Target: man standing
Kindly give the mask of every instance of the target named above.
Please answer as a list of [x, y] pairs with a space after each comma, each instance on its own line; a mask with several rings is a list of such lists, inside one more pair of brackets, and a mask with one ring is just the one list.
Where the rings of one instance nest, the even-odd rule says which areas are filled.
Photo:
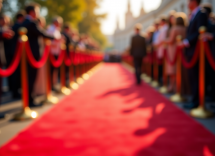
[[136, 79], [137, 85], [140, 85], [141, 83], [141, 70], [143, 57], [146, 55], [146, 43], [145, 38], [140, 35], [140, 31], [142, 26], [141, 24], [136, 24], [135, 28], [135, 32], [136, 34], [132, 37], [130, 53], [133, 58], [134, 62], [135, 70]]
[[[168, 26], [166, 17], [162, 16], [164, 17], [161, 17], [160, 24], [159, 35], [158, 33], [156, 45], [157, 49], [157, 56], [156, 56], [160, 63], [161, 62], [162, 62], [164, 55], [164, 51], [166, 48], [164, 44], [163, 43], [167, 38]], [[164, 73], [163, 68], [163, 64], [159, 64], [158, 67], [158, 72], [159, 70], [158, 74], [159, 82], [161, 85], [163, 82], [163, 71]]]
[[[20, 88], [20, 66], [18, 66], [18, 67], [12, 75], [8, 77], [9, 87], [12, 94], [13, 99], [20, 99], [21, 97], [20, 93], [18, 91]], [[7, 63], [7, 67], [9, 67], [13, 61], [17, 46], [17, 42], [19, 38], [19, 34], [17, 33], [15, 33], [15, 34], [12, 39], [8, 41], [7, 45], [5, 45], [5, 48], [10, 49], [5, 51], [6, 53], [5, 52]], [[22, 12], [18, 12], [16, 16], [16, 21], [12, 28], [13, 31], [16, 32], [18, 32], [19, 28], [21, 27], [24, 20], [24, 13]], [[14, 46], [11, 46], [12, 45]]]
[[[38, 19], [40, 11], [40, 6], [34, 3], [33, 4], [26, 6], [25, 10], [27, 15], [25, 20], [22, 25], [24, 27], [29, 31], [27, 33], [28, 39], [32, 53], [35, 59], [38, 60], [40, 59], [40, 54], [39, 37], [41, 37], [41, 36], [45, 38], [54, 39], [54, 37], [45, 33], [46, 32], [39, 27], [37, 22], [36, 19]], [[35, 104], [34, 105], [34, 101], [32, 95], [34, 85], [36, 78], [37, 73], [37, 69], [33, 68], [29, 63], [28, 65], [28, 78], [29, 96], [29, 106], [31, 107], [40, 106]]]
[[[188, 7], [191, 13], [190, 16], [190, 22], [187, 30], [187, 34], [186, 38], [181, 45], [181, 47], [186, 47], [186, 55], [189, 62], [193, 57], [195, 52], [199, 37], [199, 29], [202, 25], [203, 26], [207, 27], [207, 23], [208, 23], [207, 19], [208, 19], [206, 14], [205, 11], [200, 8], [200, 6], [201, 0], [188, 0]], [[186, 108], [190, 109], [198, 107], [199, 103], [199, 65], [197, 62], [192, 68], [188, 70], [188, 74], [191, 87], [192, 95], [192, 99], [191, 104], [185, 105], [185, 109]]]
[[[57, 38], [54, 40], [52, 40], [50, 52], [57, 60], [61, 52], [61, 47], [62, 39], [61, 41], [62, 37], [61, 32], [60, 32], [62, 24], [63, 24], [63, 19], [59, 16], [57, 16], [53, 18], [53, 22], [50, 26], [47, 31], [48, 34], [51, 35], [55, 36]], [[55, 91], [54, 86], [58, 83], [58, 79], [60, 74], [60, 68], [56, 68], [53, 66], [51, 66], [51, 83], [53, 86], [53, 88]]]

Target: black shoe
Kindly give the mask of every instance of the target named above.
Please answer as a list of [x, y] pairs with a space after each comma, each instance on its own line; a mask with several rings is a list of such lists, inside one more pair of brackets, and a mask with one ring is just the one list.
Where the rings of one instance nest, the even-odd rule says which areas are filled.
[[36, 107], [40, 107], [44, 105], [42, 103], [38, 104], [36, 104], [32, 102], [32, 103], [29, 104], [29, 107], [33, 108]]
[[197, 108], [199, 105], [196, 103], [192, 103], [188, 104], [185, 104], [183, 107], [186, 109], [190, 109]]

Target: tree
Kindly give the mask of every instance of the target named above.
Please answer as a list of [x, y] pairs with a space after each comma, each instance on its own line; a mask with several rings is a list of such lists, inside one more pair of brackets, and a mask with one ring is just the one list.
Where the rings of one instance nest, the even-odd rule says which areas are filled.
[[64, 20], [64, 22], [68, 22], [74, 26], [76, 27], [78, 23], [82, 20], [82, 12], [84, 11], [85, 7], [85, 1], [83, 0], [35, 0], [35, 2], [39, 3], [41, 6], [47, 8], [48, 12], [46, 17], [48, 22], [50, 22], [53, 17], [57, 15], [61, 16]]
[[85, 1], [83, 0], [4, 0], [3, 2], [3, 6], [4, 6], [2, 11], [11, 15], [12, 18], [16, 13], [18, 11], [21, 9], [24, 9], [24, 7], [27, 3], [34, 2], [35, 2], [41, 5], [42, 8], [47, 10], [47, 14], [46, 18], [48, 23], [50, 22], [53, 17], [57, 15], [61, 16], [64, 20], [65, 21], [70, 23], [75, 26], [82, 20], [82, 14], [85, 8]]
[[106, 38], [102, 33], [100, 29], [100, 20], [104, 19], [106, 16], [105, 14], [99, 15], [95, 14], [94, 10], [100, 6], [98, 5], [101, 0], [4, 0], [3, 3], [4, 7], [3, 12], [7, 12], [8, 13], [13, 17], [17, 11], [21, 10], [19, 9], [24, 9], [24, 6], [28, 3], [33, 1], [41, 5], [42, 9], [43, 10], [47, 10], [47, 14], [46, 17], [47, 23], [50, 23], [53, 17], [57, 15], [61, 16], [64, 20], [64, 22], [70, 23], [72, 26], [78, 29], [80, 33], [88, 34], [89, 35], [95, 39], [98, 43], [104, 47], [106, 43]]
[[80, 34], [81, 33], [86, 33], [93, 37], [96, 41], [98, 41], [101, 46], [104, 47], [106, 44], [106, 38], [102, 33], [100, 29], [100, 21], [106, 17], [106, 14], [104, 14], [98, 15], [94, 13], [95, 9], [99, 7], [98, 3], [101, 2], [98, 0], [85, 0], [85, 2], [87, 5], [87, 6], [83, 14], [83, 18], [81, 22], [78, 25]]

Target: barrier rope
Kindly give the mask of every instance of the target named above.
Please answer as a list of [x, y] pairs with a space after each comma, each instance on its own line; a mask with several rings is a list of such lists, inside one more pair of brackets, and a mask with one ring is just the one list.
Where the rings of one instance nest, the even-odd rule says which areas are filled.
[[204, 42], [204, 44], [206, 56], [208, 60], [208, 61], [213, 69], [214, 71], [215, 69], [215, 61], [213, 56], [210, 50], [208, 43]]
[[170, 59], [167, 53], [167, 50], [164, 51], [164, 56], [166, 60], [169, 65], [174, 66], [176, 64], [178, 53], [177, 49], [173, 60]]
[[197, 47], [194, 53], [193, 57], [190, 62], [187, 62], [186, 58], [184, 56], [183, 52], [181, 48], [177, 48], [178, 53], [177, 51], [178, 54], [179, 52], [181, 59], [182, 63], [184, 67], [189, 69], [193, 67], [196, 63], [198, 61], [199, 53], [199, 49], [200, 51], [199, 46], [199, 44], [197, 44]]
[[[71, 66], [73, 62], [72, 59], [73, 55], [72, 57], [71, 51], [67, 56], [66, 54], [67, 57], [65, 59], [65, 65], [67, 66]], [[69, 55], [69, 56], [68, 57], [68, 55]]]
[[27, 52], [28, 61], [31, 65], [32, 67], [36, 68], [40, 68], [44, 66], [47, 61], [50, 51], [50, 46], [46, 46], [42, 57], [40, 60], [41, 61], [36, 61], [32, 53], [29, 42], [25, 42], [26, 54]]
[[60, 67], [65, 57], [65, 50], [62, 50], [59, 56], [58, 57], [57, 61], [54, 56], [50, 53], [50, 61], [52, 65], [56, 68]]
[[6, 69], [1, 69], [0, 67], [0, 76], [5, 77], [7, 77], [13, 74], [17, 68], [20, 62], [21, 58], [21, 56], [23, 47], [22, 43], [21, 45], [19, 41], [18, 44], [17, 42], [18, 48], [16, 50], [13, 60], [9, 67]]

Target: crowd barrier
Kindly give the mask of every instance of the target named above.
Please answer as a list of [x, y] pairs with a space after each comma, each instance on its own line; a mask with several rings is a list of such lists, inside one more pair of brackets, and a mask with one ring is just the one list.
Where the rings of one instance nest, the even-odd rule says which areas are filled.
[[[214, 114], [205, 109], [205, 57], [206, 57], [209, 63], [214, 70], [215, 70], [215, 61], [211, 51], [207, 42], [200, 39], [199, 40], [197, 44], [195, 52], [191, 60], [189, 61], [188, 62], [184, 54], [184, 50], [182, 48], [178, 47], [177, 46], [176, 53], [173, 60], [172, 60], [168, 57], [166, 49], [164, 52], [164, 58], [163, 60], [159, 60], [156, 55], [156, 52], [151, 53], [146, 56], [143, 60], [144, 65], [143, 66], [143, 70], [144, 74], [142, 74], [142, 78], [148, 83], [149, 83], [154, 87], [159, 87], [158, 78], [158, 70], [159, 72], [158, 65], [164, 64], [163, 65], [164, 69], [163, 74], [163, 85], [160, 89], [161, 94], [162, 93], [167, 93], [167, 76], [165, 72], [165, 66], [168, 62], [168, 65], [172, 65], [172, 66], [176, 65], [176, 94], [170, 97], [170, 100], [174, 102], [185, 102], [186, 100], [181, 94], [181, 88], [182, 68], [182, 64], [185, 68], [189, 69], [192, 68], [197, 64], [195, 63], [199, 62], [199, 107], [196, 109], [192, 109], [190, 113], [193, 117], [201, 118], [205, 118], [212, 117], [213, 115]], [[128, 55], [124, 55], [123, 58], [124, 62], [128, 63], [129, 65], [133, 66], [133, 62], [132, 57]], [[206, 31], [206, 27], [201, 27], [199, 31], [201, 35], [202, 34]], [[181, 42], [181, 36], [178, 36], [177, 39], [178, 42]]]
[[[50, 53], [51, 45], [51, 41], [47, 40], [46, 45], [44, 49], [43, 55], [39, 61], [36, 60], [33, 55], [28, 41], [28, 37], [26, 36], [27, 30], [26, 28], [21, 28], [19, 31], [20, 37], [19, 42], [18, 40], [16, 51], [12, 62], [10, 66], [6, 69], [0, 69], [0, 77], [7, 77], [13, 74], [20, 64], [21, 72], [21, 85], [22, 93], [23, 111], [14, 117], [15, 120], [23, 120], [32, 118], [36, 118], [38, 116], [37, 112], [33, 111], [29, 108], [29, 97], [28, 84], [27, 61], [34, 68], [40, 68], [46, 65], [46, 102], [55, 104], [59, 101], [56, 97], [52, 96], [51, 91], [52, 86], [51, 82], [51, 78], [50, 67], [52, 66], [56, 68], [60, 68], [60, 79], [61, 87], [60, 92], [66, 95], [70, 95], [70, 89], [78, 89], [79, 85], [83, 83], [92, 73], [91, 69], [103, 60], [103, 55], [99, 52], [87, 50], [83, 51], [84, 50], [74, 49], [71, 45], [69, 54], [66, 51], [66, 46], [62, 43], [61, 52], [57, 59]], [[66, 88], [66, 67], [68, 68], [69, 76], [70, 88]]]

